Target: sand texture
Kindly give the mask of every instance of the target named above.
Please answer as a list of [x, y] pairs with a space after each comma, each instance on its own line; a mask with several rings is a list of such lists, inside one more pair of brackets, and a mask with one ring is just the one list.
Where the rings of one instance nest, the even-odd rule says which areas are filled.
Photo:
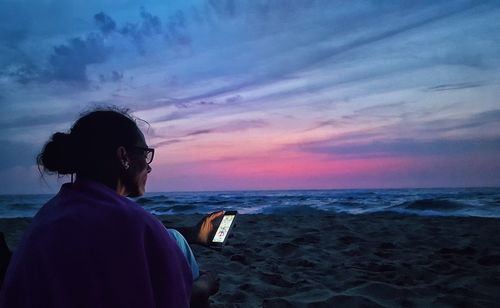
[[[221, 279], [221, 289], [212, 299], [213, 307], [463, 307], [494, 307], [500, 303], [500, 220], [480, 218], [426, 217], [385, 215], [309, 215], [305, 216], [275, 215], [239, 215], [237, 225], [227, 246], [221, 251], [194, 245], [193, 249], [202, 270], [212, 270], [217, 272]], [[20, 235], [30, 221], [25, 219], [0, 220], [0, 230], [4, 232], [10, 246], [15, 247]], [[198, 221], [201, 216], [193, 215], [181, 215], [160, 217], [167, 226], [188, 225]]]

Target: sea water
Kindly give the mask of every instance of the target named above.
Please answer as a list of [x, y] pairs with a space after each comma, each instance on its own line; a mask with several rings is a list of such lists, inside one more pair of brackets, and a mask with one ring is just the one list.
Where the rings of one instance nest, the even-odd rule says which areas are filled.
[[[446, 216], [471, 216], [500, 218], [500, 188], [436, 188], [432, 189], [394, 189], [308, 190], [252, 191], [190, 192], [167, 192], [147, 193], [142, 197], [132, 199], [151, 213], [156, 215], [171, 214], [179, 214], [208, 213], [220, 210], [236, 210], [240, 213], [247, 214], [271, 214], [275, 213], [284, 214], [343, 213], [358, 215], [379, 212], [389, 212], [407, 215]], [[33, 217], [42, 205], [54, 195], [0, 195], [0, 218]]]

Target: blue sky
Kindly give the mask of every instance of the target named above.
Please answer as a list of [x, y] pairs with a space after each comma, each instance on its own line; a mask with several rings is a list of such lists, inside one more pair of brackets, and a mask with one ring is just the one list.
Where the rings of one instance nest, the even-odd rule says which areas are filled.
[[494, 1], [140, 1], [4, 1], [0, 2], [0, 119], [0, 136], [4, 149], [0, 157], [0, 193], [49, 192], [58, 190], [57, 180], [41, 181], [33, 159], [52, 133], [68, 129], [81, 112], [98, 105], [111, 104], [130, 108], [136, 116], [148, 121], [147, 140], [158, 150], [147, 188], [154, 191], [175, 190], [276, 189], [313, 188], [475, 186], [499, 186], [500, 179], [500, 2]]

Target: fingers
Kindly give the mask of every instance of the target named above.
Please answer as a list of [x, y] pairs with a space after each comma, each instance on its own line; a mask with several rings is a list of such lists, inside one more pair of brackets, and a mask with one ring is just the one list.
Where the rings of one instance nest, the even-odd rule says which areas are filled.
[[196, 231], [197, 243], [203, 245], [208, 246], [211, 238], [215, 231], [214, 221], [223, 215], [225, 211], [217, 211], [219, 212], [214, 212], [204, 217], [196, 226]]
[[222, 216], [223, 214], [224, 216], [224, 211], [222, 210], [220, 211], [211, 213], [210, 215], [206, 218], [211, 221], [217, 219], [217, 218]]

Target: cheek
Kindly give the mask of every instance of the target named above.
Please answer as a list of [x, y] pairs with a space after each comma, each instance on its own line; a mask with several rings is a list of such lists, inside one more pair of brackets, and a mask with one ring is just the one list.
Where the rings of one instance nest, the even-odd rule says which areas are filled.
[[140, 179], [142, 184], [145, 184], [146, 181], [148, 176], [148, 168], [146, 165], [146, 169], [145, 167], [140, 174]]
[[135, 183], [135, 185], [144, 185], [146, 181], [148, 172], [147, 164], [146, 166], [137, 164], [139, 165], [136, 165], [136, 170], [133, 171], [133, 175], [134, 174], [132, 178]]

